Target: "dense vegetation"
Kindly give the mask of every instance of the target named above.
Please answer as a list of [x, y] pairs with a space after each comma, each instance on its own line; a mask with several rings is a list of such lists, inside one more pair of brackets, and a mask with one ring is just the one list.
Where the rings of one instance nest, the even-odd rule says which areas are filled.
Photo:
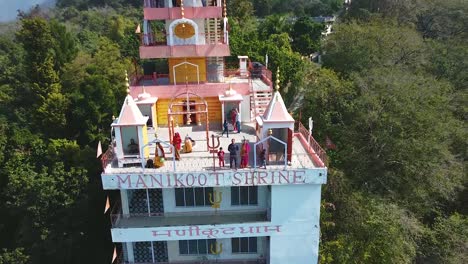
[[[466, 114], [468, 78], [467, 64], [468, 52], [468, 6], [461, 0], [400, 1], [388, 0], [354, 0], [346, 10], [340, 0], [281, 1], [277, 0], [230, 0], [228, 5], [231, 27], [231, 49], [234, 63], [237, 55], [247, 55], [254, 61], [262, 61], [268, 53], [270, 70], [281, 69], [281, 91], [297, 118], [314, 117], [314, 137], [325, 145], [325, 138], [330, 138], [337, 147], [327, 150], [330, 157], [328, 182], [323, 191], [320, 263], [468, 263], [468, 240], [466, 156]], [[59, 0], [55, 9], [46, 12], [37, 8], [20, 15], [16, 24], [1, 27], [0, 44], [0, 210], [0, 263], [109, 263], [112, 249], [107, 218], [102, 214], [105, 197], [100, 185], [100, 165], [95, 156], [97, 141], [109, 144], [109, 126], [113, 115], [117, 115], [126, 89], [124, 71], [133, 69], [132, 61], [138, 61], [138, 37], [133, 33], [142, 16], [142, 1], [122, 0]], [[320, 36], [324, 26], [314, 21], [311, 16], [339, 14], [333, 34], [324, 39]], [[319, 50], [322, 54], [322, 67], [310, 62], [309, 55]]]

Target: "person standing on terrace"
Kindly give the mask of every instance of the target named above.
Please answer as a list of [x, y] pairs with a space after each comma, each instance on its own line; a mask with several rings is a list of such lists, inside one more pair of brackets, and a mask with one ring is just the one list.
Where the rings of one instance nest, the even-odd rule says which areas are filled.
[[179, 133], [177, 132], [176, 132], [173, 138], [173, 142], [175, 158], [176, 160], [180, 160], [180, 152], [182, 140]]
[[250, 146], [248, 140], [244, 139], [243, 143], [241, 147], [241, 157], [240, 168], [246, 168], [248, 165], [249, 158]]
[[225, 153], [223, 150], [222, 146], [217, 153], [219, 161], [219, 165], [220, 167], [224, 167], [225, 165], [224, 159]]
[[228, 138], [229, 138], [229, 132], [227, 119], [225, 119], [223, 125], [223, 130], [222, 135], [223, 137], [224, 133], [226, 133]]
[[235, 144], [235, 139], [233, 139], [232, 138], [231, 143], [228, 147], [228, 150], [230, 154], [230, 168], [232, 169], [234, 163], [234, 169], [237, 169], [237, 152], [239, 151], [239, 147]]
[[240, 114], [238, 110], [237, 112], [237, 108], [235, 113], [236, 113], [235, 119], [236, 121], [236, 128], [239, 134], [240, 132], [241, 134], [241, 127], [240, 118]]
[[164, 166], [165, 159], [165, 155], [164, 150], [160, 142], [157, 142], [156, 145], [154, 162], [154, 166], [155, 168], [159, 168], [163, 166]]

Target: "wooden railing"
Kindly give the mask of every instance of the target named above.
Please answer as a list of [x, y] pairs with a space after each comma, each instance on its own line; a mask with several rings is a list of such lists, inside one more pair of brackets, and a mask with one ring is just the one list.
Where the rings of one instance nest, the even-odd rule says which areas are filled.
[[321, 167], [326, 165], [328, 161], [328, 159], [327, 155], [325, 151], [316, 141], [313, 137], [314, 136], [310, 135], [308, 129], [303, 126], [301, 122], [297, 122], [297, 132], [301, 134], [306, 142], [306, 143], [309, 142], [309, 145], [305, 147], [307, 147], [308, 152], [317, 155], [320, 160], [323, 164], [316, 164]]

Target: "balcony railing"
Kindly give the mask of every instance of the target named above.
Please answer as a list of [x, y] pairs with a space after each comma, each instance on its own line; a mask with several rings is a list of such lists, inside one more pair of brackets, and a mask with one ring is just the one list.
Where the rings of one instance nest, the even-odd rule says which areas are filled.
[[302, 135], [303, 139], [309, 144], [305, 146], [308, 152], [312, 155], [317, 155], [320, 160], [317, 162], [322, 164], [315, 164], [319, 167], [322, 167], [327, 166], [328, 158], [326, 153], [323, 149], [309, 133], [308, 129], [305, 128], [302, 124], [303, 123], [298, 122], [297, 128], [297, 132]]
[[[226, 38], [228, 33], [226, 31], [226, 37], [222, 30], [217, 33], [211, 32], [212, 33], [206, 32], [198, 34], [198, 43], [195, 43], [192, 37], [184, 39], [177, 38], [177, 41], [174, 40], [174, 44], [172, 45], [198, 45], [227, 44]], [[165, 32], [155, 32], [151, 33], [140, 33], [140, 46], [166, 46], [169, 44], [167, 40], [171, 37]], [[175, 39], [174, 34], [173, 37]]]
[[[165, 0], [144, 0], [144, 7], [147, 8], [162, 8], [169, 7], [171, 6], [166, 6]], [[202, 5], [203, 7], [208, 6], [217, 6], [221, 7], [222, 0], [216, 0], [215, 1], [209, 0], [202, 0]], [[191, 7], [196, 7], [196, 2], [198, 1], [192, 1], [191, 5], [186, 5], [186, 7], [193, 6]], [[176, 2], [176, 5], [172, 6], [173, 7], [180, 7]], [[168, 0], [171, 1], [172, 3], [172, 0]]]
[[[214, 264], [218, 263], [225, 264], [266, 264], [267, 262], [266, 258], [262, 257], [257, 258], [253, 259], [208, 259], [208, 257], [203, 257], [205, 256], [201, 255], [197, 257], [201, 260], [193, 260], [162, 262], [158, 261], [155, 263], [162, 264]], [[121, 252], [113, 263], [114, 264], [153, 264], [153, 262], [131, 262], [125, 261], [122, 252]]]
[[[151, 75], [145, 75], [132, 73], [129, 77], [131, 82], [131, 86], [137, 86], [143, 83], [146, 85], [170, 85], [183, 84], [190, 83], [188, 84], [207, 83], [222, 83], [230, 81], [223, 78], [233, 77], [242, 78], [246, 78], [250, 77], [248, 71], [245, 76], [241, 76], [240, 69], [226, 69], [222, 69], [207, 70], [204, 76], [200, 76], [195, 73], [191, 74], [184, 74], [183, 77], [187, 77], [188, 82], [184, 81], [179, 83], [176, 81], [175, 84], [173, 79], [169, 79], [170, 75], [166, 73], [159, 73], [155, 72]], [[262, 75], [262, 80], [268, 85], [272, 82], [266, 76], [268, 75]]]
[[112, 225], [113, 228], [126, 227], [146, 227], [179, 226], [202, 225], [241, 223], [263, 222], [270, 221], [270, 214], [267, 209], [254, 209], [232, 210], [218, 210], [181, 212], [149, 213], [140, 213], [122, 214], [120, 206], [115, 206], [110, 216]]

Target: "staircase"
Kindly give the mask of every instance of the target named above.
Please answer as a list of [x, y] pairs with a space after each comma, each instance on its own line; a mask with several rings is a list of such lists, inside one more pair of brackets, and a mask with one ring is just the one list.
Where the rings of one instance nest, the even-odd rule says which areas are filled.
[[251, 94], [250, 100], [251, 114], [251, 120], [254, 121], [256, 116], [263, 115], [270, 102], [272, 98], [272, 92], [270, 91], [253, 91]]

